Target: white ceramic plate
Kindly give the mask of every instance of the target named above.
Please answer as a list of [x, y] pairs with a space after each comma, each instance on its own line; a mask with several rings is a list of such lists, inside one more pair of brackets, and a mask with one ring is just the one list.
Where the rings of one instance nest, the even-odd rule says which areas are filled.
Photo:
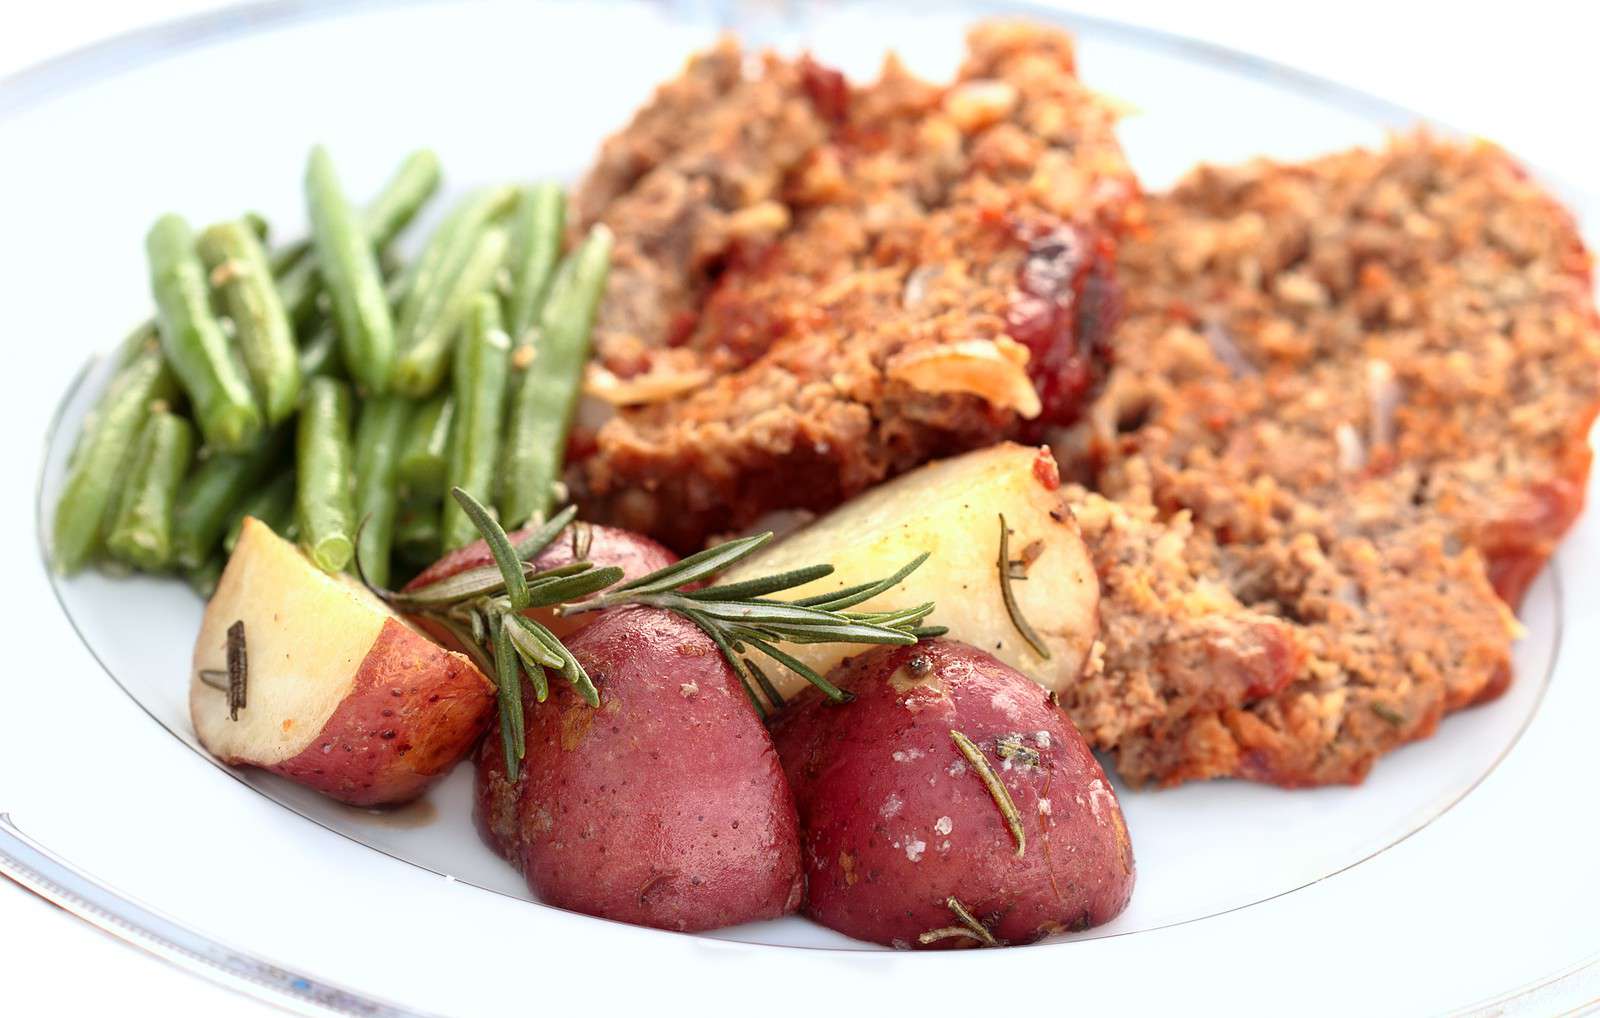
[[[650, 1000], [663, 979], [743, 991], [807, 972], [800, 997], [895, 987], [892, 1004], [929, 974], [966, 973], [939, 996], [993, 1001], [994, 986], [1044, 985], [1071, 971], [1071, 998], [1192, 1004], [1206, 986], [1225, 987], [1233, 1003], [1296, 1000], [1295, 1010], [1441, 1010], [1492, 997], [1579, 963], [1600, 946], [1590, 914], [1600, 883], [1587, 861], [1596, 822], [1585, 791], [1587, 719], [1595, 716], [1593, 619], [1600, 592], [1580, 565], [1598, 535], [1588, 518], [1528, 596], [1513, 688], [1498, 701], [1446, 720], [1438, 736], [1385, 758], [1362, 787], [1290, 792], [1237, 782], [1197, 784], [1166, 792], [1122, 792], [1140, 871], [1131, 908], [1110, 926], [1028, 949], [933, 959], [885, 954], [795, 918], [691, 938], [624, 927], [531, 904], [518, 876], [480, 844], [470, 821], [470, 773], [462, 768], [423, 803], [386, 816], [339, 806], [271, 776], [220, 769], [197, 747], [186, 717], [186, 668], [201, 605], [179, 582], [85, 576], [53, 583], [22, 538], [42, 528], [73, 433], [105, 372], [78, 368], [147, 311], [140, 239], [150, 219], [172, 208], [199, 222], [258, 208], [285, 234], [303, 225], [297, 184], [306, 148], [327, 140], [354, 190], [375, 186], [404, 151], [426, 143], [442, 153], [452, 194], [488, 181], [576, 175], [606, 133], [719, 24], [698, 5], [353, 4], [311, 17], [290, 5], [262, 7], [147, 34], [40, 71], [0, 95], [0, 151], [12, 154], [0, 203], [0, 277], [14, 282], [6, 317], [30, 375], [8, 410], [13, 435], [38, 435], [55, 414], [41, 461], [34, 446], [5, 452], [18, 492], [6, 505], [16, 558], [12, 694], [0, 709], [0, 812], [83, 867], [228, 942], [415, 1008], [474, 1013], [485, 1003], [542, 985], [535, 971], [617, 972], [625, 950], [630, 980], [606, 979], [606, 993]], [[1196, 161], [1306, 155], [1365, 142], [1418, 119], [1401, 109], [1253, 60], [1103, 23], [1077, 22], [1084, 78], [1140, 110], [1121, 134], [1146, 186], [1161, 187]], [[862, 77], [891, 45], [928, 75], [948, 74], [974, 7], [898, 14], [885, 5], [746, 5], [731, 16], [747, 37], [789, 48], [804, 47]], [[41, 477], [36, 503], [23, 499], [22, 479]]]

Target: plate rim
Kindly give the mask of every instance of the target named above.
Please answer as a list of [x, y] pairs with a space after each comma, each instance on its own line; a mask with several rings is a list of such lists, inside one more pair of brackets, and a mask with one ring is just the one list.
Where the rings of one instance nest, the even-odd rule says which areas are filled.
[[[0, 125], [48, 105], [58, 98], [179, 55], [261, 31], [355, 15], [426, 6], [465, 6], [466, 0], [331, 0], [312, 6], [292, 0], [251, 0], [208, 11], [183, 15], [128, 30], [45, 59], [0, 77]], [[986, 11], [1028, 15], [1119, 39], [1150, 43], [1190, 60], [1215, 60], [1241, 72], [1267, 76], [1297, 93], [1362, 110], [1385, 119], [1400, 119], [1452, 134], [1461, 133], [1436, 118], [1329, 77], [1308, 72], [1244, 50], [1166, 30], [1083, 13], [1070, 8], [1023, 2], [965, 4], [975, 15]], [[57, 605], [98, 665], [146, 714], [150, 712], [127, 690], [82, 637], [72, 616], [66, 612], [48, 564], [43, 489], [49, 441], [69, 400], [104, 356], [96, 355], [80, 369], [59, 399], [48, 428], [36, 478], [35, 507], [36, 539]], [[1557, 612], [1553, 655], [1532, 711], [1490, 769], [1432, 819], [1443, 816], [1469, 795], [1502, 762], [1538, 714], [1562, 653], [1566, 606], [1558, 560], [1553, 556], [1547, 565], [1556, 584]], [[1473, 1011], [1574, 977], [1600, 966], [1600, 954], [1471, 1006]], [[1425, 824], [1376, 853], [1292, 890], [1300, 890], [1368, 861], [1421, 830]], [[1140, 932], [1152, 932], [1223, 915], [1283, 896], [1287, 891], [1258, 902]], [[1524, 160], [1531, 173], [1548, 183], [1559, 178]], [[249, 784], [198, 748], [189, 747], [242, 783]], [[277, 803], [331, 831], [327, 826], [281, 802]], [[723, 16], [738, 3], [714, 5]], [[1579, 193], [1571, 187], [1560, 187], [1570, 198]], [[437, 872], [391, 855], [425, 872]], [[1129, 935], [1125, 933], [1090, 939], [1112, 939]], [[834, 948], [806, 948], [813, 951], [842, 950]]]

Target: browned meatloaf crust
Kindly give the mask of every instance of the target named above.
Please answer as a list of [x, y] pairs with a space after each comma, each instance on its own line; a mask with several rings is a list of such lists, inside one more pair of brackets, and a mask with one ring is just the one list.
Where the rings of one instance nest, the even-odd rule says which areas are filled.
[[[959, 78], [949, 87], [919, 82], [891, 60], [878, 81], [856, 91], [816, 64], [766, 59], [757, 79], [705, 87], [713, 113], [692, 105], [681, 112], [682, 131], [662, 130], [663, 98], [610, 144], [578, 205], [619, 232], [619, 273], [615, 286], [633, 294], [603, 315], [599, 334], [600, 378], [626, 407], [579, 448], [569, 481], [587, 516], [643, 530], [683, 549], [777, 509], [823, 509], [922, 461], [1074, 419], [1101, 376], [1106, 338], [1118, 310], [1112, 271], [1115, 235], [1137, 211], [1134, 181], [1112, 133], [1114, 113], [1077, 80], [1070, 40], [1056, 31], [995, 22], [974, 30]], [[619, 188], [613, 165], [654, 164], [630, 189]], [[699, 60], [663, 96], [692, 90], [712, 55]]]
[[[1087, 421], [1057, 443], [1067, 469], [1154, 526], [1179, 530], [1186, 567], [1221, 584], [1245, 609], [1225, 617], [1272, 619], [1292, 636], [1302, 655], [1281, 691], [1220, 708], [1167, 713], [1140, 728], [1102, 729], [1100, 719], [1080, 709], [1075, 715], [1131, 781], [1168, 783], [1227, 774], [1291, 786], [1360, 781], [1378, 755], [1431, 732], [1442, 714], [1499, 694], [1509, 680], [1510, 611], [1581, 506], [1590, 455], [1586, 435], [1600, 401], [1600, 350], [1587, 256], [1569, 216], [1499, 150], [1417, 137], [1396, 138], [1383, 152], [1351, 151], [1296, 166], [1259, 162], [1232, 169], [1202, 168], [1167, 196], [1148, 201], [1148, 230], [1123, 246], [1120, 268], [1130, 307], [1117, 341], [1118, 365]], [[1172, 596], [1152, 598], [1103, 569], [1103, 651], [1088, 682], [1139, 689], [1148, 670], [1173, 668], [1152, 652], [1186, 609]], [[1085, 529], [1098, 558], [1116, 562], [1145, 539], [1085, 514]]]

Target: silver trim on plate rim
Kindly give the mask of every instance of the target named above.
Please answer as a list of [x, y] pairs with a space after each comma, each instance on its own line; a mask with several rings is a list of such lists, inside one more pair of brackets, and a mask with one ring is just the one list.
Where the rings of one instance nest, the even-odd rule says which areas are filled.
[[[266, 28], [283, 28], [342, 16], [425, 5], [464, 5], [465, 0], [254, 0], [133, 29], [81, 47], [0, 78], [0, 124], [66, 94], [156, 62]], [[1373, 94], [1260, 56], [1201, 39], [1029, 2], [977, 2], [945, 5], [973, 13], [1020, 14], [1064, 25], [1073, 30], [1132, 42], [1193, 61], [1218, 64], [1287, 89], [1394, 125], [1423, 124], [1447, 134], [1462, 134], [1450, 126]], [[121, 909], [139, 910], [195, 937], [201, 936], [77, 872], [23, 835], [8, 815], [0, 812], [0, 873], [55, 901], [15, 875], [14, 846], [29, 847], [102, 893], [104, 923], [64, 904], [68, 911], [170, 962], [233, 989], [309, 1014], [415, 1014], [353, 993], [349, 999], [389, 1010], [332, 1010], [319, 1002], [289, 1004], [265, 995], [269, 990], [241, 976], [231, 975], [187, 951], [171, 950], [169, 956], [118, 930], [137, 927]], [[1403, 842], [1464, 799], [1504, 760], [1536, 715], [1559, 662], [1564, 624], [1564, 590], [1558, 562], [1550, 561], [1557, 615], [1551, 659], [1531, 713], [1487, 771], [1427, 822], [1379, 850], [1315, 880], [1261, 900], [1154, 929], [1199, 922], [1291, 894], [1346, 871]], [[36, 486], [37, 538], [43, 567], [59, 602], [61, 596], [50, 568], [43, 482], [49, 447], [70, 400], [98, 363], [92, 357], [65, 392], [45, 434]], [[770, 17], [777, 6], [792, 18], [802, 14], [806, 4], [746, 2], [738, 0], [661, 0], [659, 6], [678, 9], [685, 17], [727, 26], [738, 20], [739, 8], [751, 7]], [[1490, 1014], [1533, 991], [1573, 981], [1600, 968], [1600, 955], [1454, 1013]], [[197, 754], [264, 797], [341, 836], [357, 840], [270, 796], [180, 737]], [[147, 710], [84, 641], [86, 648], [122, 691], [149, 714]], [[1560, 179], [1540, 168], [1531, 168], [1547, 183]], [[336, 985], [312, 979], [311, 984], [344, 994]], [[377, 849], [373, 849], [429, 872], [439, 872]], [[238, 956], [274, 969], [269, 962]]]

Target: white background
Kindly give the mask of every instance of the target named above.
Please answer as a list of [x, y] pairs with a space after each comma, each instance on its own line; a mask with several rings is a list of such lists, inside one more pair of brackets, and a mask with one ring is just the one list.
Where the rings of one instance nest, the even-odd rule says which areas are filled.
[[[1310, 5], [1130, 0], [1112, 3], [1085, 1], [1071, 6], [1090, 13], [1146, 24], [1244, 49], [1365, 89], [1499, 142], [1573, 187], [1591, 189], [1600, 183], [1600, 132], [1596, 131], [1593, 99], [1600, 95], [1600, 60], [1594, 59], [1600, 9], [1581, 4], [1521, 3], [1514, 5], [1345, 2]], [[0, 985], [7, 1013], [23, 1015], [96, 1013], [225, 1014], [275, 1013], [153, 962], [0, 879]], [[85, 44], [152, 22], [225, 6], [210, 0], [60, 0], [47, 4], [14, 5], [0, 22], [0, 78]]]

